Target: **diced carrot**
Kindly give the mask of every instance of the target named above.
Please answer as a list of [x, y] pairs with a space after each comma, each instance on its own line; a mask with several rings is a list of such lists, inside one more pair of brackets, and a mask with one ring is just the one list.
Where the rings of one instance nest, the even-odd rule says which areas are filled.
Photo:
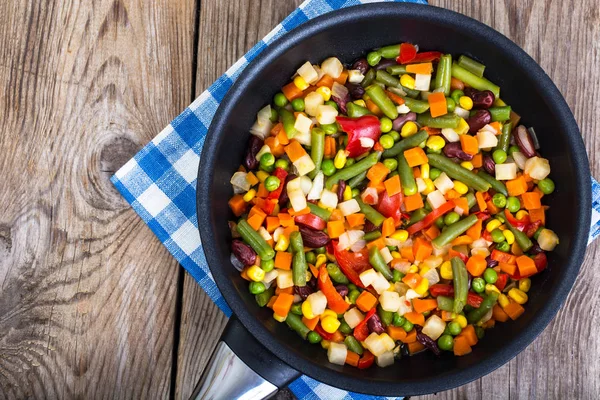
[[480, 211], [484, 211], [487, 209], [487, 205], [484, 198], [483, 193], [484, 192], [476, 192], [475, 195], [477, 203], [479, 207]]
[[534, 222], [541, 221], [541, 225], [545, 225], [545, 212], [544, 208], [540, 207], [541, 208], [531, 210], [529, 211], [529, 215], [531, 222]]
[[383, 237], [381, 237], [377, 239], [372, 241], [367, 244], [367, 248], [370, 249], [373, 247], [377, 247], [380, 250], [387, 246]]
[[344, 222], [342, 221], [329, 221], [327, 224], [327, 229], [329, 237], [333, 239], [335, 238], [339, 238], [341, 234], [345, 232]]
[[478, 141], [476, 137], [466, 134], [460, 136], [460, 141], [462, 149], [465, 153], [473, 155], [477, 154], [479, 152]]
[[517, 257], [523, 255], [523, 252], [521, 248], [515, 240], [511, 246], [511, 253]]
[[410, 73], [428, 75], [432, 73], [433, 71], [433, 66], [431, 62], [426, 62], [424, 63], [420, 63], [410, 64], [406, 66], [406, 72]]
[[446, 192], [445, 196], [447, 200], [453, 200], [459, 198], [460, 198], [461, 194], [456, 191], [457, 190], [451, 189]]
[[505, 307], [503, 307], [503, 311], [513, 320], [516, 320], [525, 310], [522, 306], [517, 303], [513, 301], [512, 301]]
[[416, 342], [417, 340], [417, 334], [416, 329], [412, 329], [411, 331], [407, 333], [406, 337], [404, 339], [400, 339], [403, 343], [407, 344]]
[[390, 91], [388, 91], [386, 90], [385, 92], [390, 99], [395, 103], [398, 105], [401, 105], [405, 103], [404, 99], [398, 95]]
[[421, 171], [420, 167], [417, 166], [412, 168], [413, 172], [413, 175], [415, 179], [421, 177]]
[[476, 223], [466, 231], [466, 234], [474, 240], [478, 240], [481, 236], [482, 228], [482, 220], [478, 219]]
[[285, 228], [282, 234], [286, 237], [289, 238], [290, 234], [295, 231], [299, 231], [299, 227], [295, 225], [292, 225]]
[[456, 316], [453, 312], [447, 311], [442, 311], [441, 313], [441, 317], [443, 321], [452, 321]]
[[423, 207], [424, 205], [423, 200], [420, 193], [415, 193], [414, 195], [406, 196], [404, 198], [404, 205], [407, 212], [410, 212], [418, 209]]
[[307, 154], [303, 147], [302, 146], [298, 141], [294, 140], [292, 140], [289, 145], [285, 146], [285, 151], [289, 158], [291, 162], [294, 162], [302, 157]]
[[509, 317], [504, 311], [497, 303], [493, 308], [492, 315], [493, 318], [498, 321], [503, 322], [508, 321]]
[[544, 194], [537, 186], [533, 188], [533, 192], [538, 193], [540, 197], [540, 199], [544, 197]]
[[532, 182], [533, 182], [533, 178], [529, 175], [524, 173], [522, 175], [525, 180], [527, 183]]
[[274, 125], [270, 132], [271, 135], [273, 136], [277, 136], [280, 132], [284, 131], [283, 128], [283, 124], [280, 122], [278, 122], [278, 123]]
[[253, 172], [250, 172], [246, 175], [246, 179], [248, 183], [252, 186], [253, 186], [259, 183], [259, 179], [255, 176]]
[[423, 313], [429, 311], [435, 310], [437, 307], [437, 300], [435, 299], [424, 299], [414, 298], [413, 300], [412, 298], [412, 303], [414, 311], [418, 313]]
[[413, 289], [417, 287], [421, 282], [423, 278], [419, 274], [415, 273], [407, 273], [402, 279], [403, 282]]
[[246, 211], [247, 203], [243, 200], [243, 196], [241, 194], [237, 194], [232, 197], [228, 202], [229, 206], [236, 217], [238, 217], [242, 215]]
[[458, 237], [451, 242], [452, 246], [468, 245], [473, 243], [474, 240], [470, 237], [467, 235], [462, 235]]
[[367, 173], [367, 179], [376, 184], [378, 183], [382, 183], [387, 175], [391, 172], [382, 162], [378, 162], [369, 169]]
[[482, 157], [482, 153], [477, 153], [473, 158], [471, 161], [471, 164], [472, 162], [474, 168], [481, 168], [483, 164]]
[[383, 193], [384, 190], [386, 190], [384, 185], [383, 182], [369, 182], [368, 185], [368, 187], [372, 187], [372, 188], [376, 189], [377, 193], [379, 194]]
[[379, 107], [371, 100], [369, 99], [365, 99], [366, 106], [369, 111], [377, 116], [381, 116], [384, 114], [383, 113]]
[[257, 193], [257, 197], [262, 198], [266, 198], [269, 194], [270, 193], [266, 188], [264, 184], [264, 183], [261, 182], [259, 185]]
[[499, 264], [498, 266], [501, 270], [502, 271], [512, 276], [513, 275], [516, 273], [517, 267], [515, 264], [510, 264], [503, 262], [499, 262]]
[[496, 249], [494, 249], [489, 257], [493, 260], [500, 262], [508, 263], [509, 264], [516, 265], [516, 257], [508, 253], [502, 252]]
[[383, 148], [381, 144], [377, 141], [377, 143], [376, 141], [373, 147], [373, 150], [377, 152], [383, 152], [384, 149]]
[[336, 147], [335, 138], [334, 138], [330, 136], [325, 136], [324, 156], [326, 159], [330, 159], [334, 157], [336, 153]]
[[466, 338], [469, 345], [469, 346], [473, 346], [477, 344], [478, 340], [475, 330], [473, 325], [467, 325], [461, 332], [458, 336], [462, 336]]
[[286, 227], [294, 225], [294, 218], [292, 217], [287, 213], [279, 213], [278, 215], [279, 223], [282, 225], [280, 226]]
[[425, 164], [428, 162], [428, 158], [423, 149], [419, 147], [414, 147], [414, 148], [404, 151], [404, 156], [409, 166], [413, 167]]
[[265, 219], [265, 216], [261, 216], [260, 214], [256, 214], [251, 217], [249, 217], [247, 221], [250, 226], [255, 230], [258, 231], [258, 230], [262, 225]]
[[278, 297], [278, 295], [273, 295], [267, 304], [267, 307], [272, 309], [274, 304], [276, 301]]
[[375, 307], [378, 301], [376, 297], [374, 296], [369, 292], [365, 290], [358, 297], [355, 302], [356, 305], [361, 311], [366, 312], [370, 311], [373, 307]]
[[344, 220], [344, 216], [343, 215], [339, 209], [336, 209], [332, 211], [330, 215], [329, 221], [342, 221]]
[[423, 232], [424, 236], [428, 238], [431, 241], [438, 237], [440, 233], [440, 231], [438, 227], [435, 224], [433, 225]]
[[288, 209], [288, 212], [291, 217], [308, 214], [310, 213], [310, 209], [308, 206], [303, 209], [298, 211], [294, 211], [293, 208]]
[[382, 235], [383, 237], [387, 237], [393, 233], [395, 232], [395, 225], [394, 218], [390, 217], [386, 219], [385, 219], [382, 226]]
[[332, 342], [339, 343], [343, 342], [345, 338], [343, 334], [338, 330], [332, 334], [330, 341]]
[[481, 325], [482, 328], [487, 329], [493, 328], [495, 325], [495, 320], [492, 318]]
[[302, 90], [301, 90], [292, 82], [290, 82], [290, 83], [282, 87], [282, 92], [288, 100], [289, 101], [293, 100], [293, 99], [301, 97], [303, 94]]
[[294, 298], [294, 294], [280, 293], [277, 299], [273, 305], [273, 309], [274, 313], [282, 317], [287, 317], [288, 313], [291, 308]]
[[414, 262], [415, 259], [412, 246], [405, 246], [407, 247], [403, 247], [400, 251], [400, 253], [402, 257], [410, 262]]
[[271, 151], [272, 154], [276, 157], [280, 157], [285, 153], [284, 148], [279, 142], [276, 136], [270, 136], [265, 139], [264, 144], [268, 146]]
[[500, 210], [499, 208], [495, 206], [491, 200], [487, 200], [486, 202], [487, 210], [491, 215], [497, 214]]
[[512, 180], [507, 181], [506, 184], [507, 189], [510, 196], [519, 196], [526, 192], [528, 187], [527, 183], [524, 177], [522, 176]]
[[469, 272], [475, 277], [482, 275], [486, 268], [487, 263], [485, 258], [483, 256], [475, 255], [476, 256], [471, 256], [467, 262], [466, 267]]
[[401, 192], [401, 186], [400, 182], [399, 175], [396, 175], [384, 181], [384, 185], [385, 189], [387, 192], [388, 196], [393, 196]]
[[283, 128], [278, 132], [277, 137], [277, 138], [280, 144], [284, 146], [289, 144], [289, 139], [287, 136], [287, 135], [283, 129]]
[[461, 215], [465, 216], [469, 215], [469, 211], [468, 200], [464, 197], [460, 197], [455, 199], [454, 200], [455, 206], [463, 210], [463, 214]]
[[423, 326], [425, 322], [425, 320], [424, 315], [415, 311], [413, 311], [408, 313], [404, 314], [404, 317], [409, 321], [415, 325], [418, 325]]
[[425, 348], [425, 346], [419, 342], [417, 341], [415, 341], [407, 344], [408, 350], [411, 355], [419, 352], [424, 350]]
[[266, 218], [266, 214], [260, 207], [256, 206], [255, 206], [251, 208], [248, 216], [249, 218], [257, 214], [263, 216], [261, 217]]
[[334, 78], [334, 81], [344, 86], [348, 78], [348, 71], [345, 69], [344, 69], [338, 78]]
[[302, 321], [308, 329], [313, 330], [314, 330], [316, 326], [319, 322], [320, 318], [318, 316], [314, 318], [310, 319], [307, 318], [303, 316], [302, 319]]
[[468, 342], [467, 338], [463, 336], [458, 336], [454, 338], [454, 340], [453, 351], [455, 356], [462, 356], [471, 353], [472, 349]]
[[274, 217], [268, 216], [266, 219], [266, 228], [269, 233], [271, 233], [273, 232], [280, 226], [279, 219], [278, 217]]
[[246, 172], [246, 170], [244, 166], [242, 165], [241, 164], [237, 171], [240, 172]]
[[322, 77], [316, 84], [317, 87], [322, 87], [324, 86], [329, 88], [330, 90], [332, 87], [334, 82], [333, 78], [329, 75], [328, 74], [324, 74]]
[[448, 113], [447, 107], [447, 103], [446, 98], [443, 92], [437, 92], [431, 93], [428, 97], [428, 102], [430, 106], [430, 113], [432, 117], [436, 117], [444, 115]]
[[288, 252], [282, 251], [277, 251], [275, 258], [274, 265], [275, 263], [275, 268], [277, 268], [285, 270], [289, 270], [291, 269], [292, 259], [292, 254]]
[[357, 367], [360, 357], [358, 354], [349, 350], [347, 352], [345, 363], [352, 366]]
[[420, 129], [427, 131], [425, 132], [427, 132], [429, 136], [442, 134], [441, 133], [441, 129], [440, 128], [436, 128], [425, 126]]
[[521, 196], [523, 203], [524, 208], [528, 210], [532, 210], [541, 208], [541, 199], [538, 193], [534, 192], [526, 192], [521, 195]]
[[519, 270], [519, 274], [522, 276], [527, 276], [535, 274], [537, 270], [535, 263], [530, 257], [523, 255], [518, 257], [517, 256], [516, 262]]
[[240, 275], [244, 280], [251, 281], [251, 280], [247, 274], [247, 269], [248, 271], [249, 266], [245, 266], [240, 273]]
[[283, 288], [276, 287], [275, 291], [276, 292], [274, 293], [278, 295], [282, 293], [289, 294], [293, 294], [294, 290], [293, 287]]
[[396, 327], [390, 324], [387, 328], [387, 332], [390, 337], [394, 340], [396, 341], [400, 341], [406, 338], [407, 333], [404, 329], [400, 327]]
[[318, 278], [319, 273], [319, 269], [317, 268], [312, 264], [308, 263], [309, 268], [312, 274], [315, 278]]
[[346, 215], [346, 220], [350, 228], [361, 226], [365, 224], [365, 215], [361, 213], [355, 213], [357, 214]]
[[421, 237], [417, 237], [413, 243], [413, 252], [415, 260], [422, 261], [432, 255], [433, 248], [430, 242], [425, 239]]

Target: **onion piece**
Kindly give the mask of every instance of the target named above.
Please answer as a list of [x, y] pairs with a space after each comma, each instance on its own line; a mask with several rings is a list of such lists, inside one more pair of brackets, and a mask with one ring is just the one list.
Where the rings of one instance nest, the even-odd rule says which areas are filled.
[[534, 144], [528, 131], [523, 125], [519, 125], [514, 135], [517, 144], [525, 156], [529, 158], [535, 156], [536, 153]]
[[230, 261], [234, 268], [240, 272], [243, 270], [245, 266], [244, 265], [232, 252], [230, 256]]
[[516, 165], [517, 165], [520, 170], [524, 170], [525, 169], [525, 165], [528, 158], [522, 153], [520, 152], [513, 152], [512, 156]]
[[534, 129], [535, 128], [531, 127], [527, 129], [529, 133], [533, 143], [536, 150], [540, 149], [540, 144]]

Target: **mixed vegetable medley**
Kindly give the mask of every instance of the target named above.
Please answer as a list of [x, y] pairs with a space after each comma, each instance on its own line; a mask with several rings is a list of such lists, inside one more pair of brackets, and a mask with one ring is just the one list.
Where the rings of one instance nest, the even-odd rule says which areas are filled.
[[326, 349], [330, 363], [367, 368], [375, 362], [382, 368], [393, 363], [395, 359], [427, 349], [438, 355], [445, 350], [457, 356], [468, 354], [487, 330], [497, 323], [516, 319], [524, 312], [532, 277], [547, 267], [546, 252], [555, 249], [559, 237], [546, 227], [544, 197], [555, 190], [548, 160], [541, 157], [535, 131], [519, 124], [520, 117], [500, 97], [500, 88], [484, 77], [485, 66], [463, 55], [454, 60], [451, 55], [434, 51], [420, 52], [415, 44], [404, 43], [377, 49], [346, 67], [334, 56], [317, 65], [307, 61], [266, 107], [259, 110], [243, 163], [230, 180], [235, 193], [228, 204], [238, 220], [229, 222], [233, 238], [231, 262], [240, 270], [259, 306], [271, 308], [275, 320], [285, 323], [305, 339]]

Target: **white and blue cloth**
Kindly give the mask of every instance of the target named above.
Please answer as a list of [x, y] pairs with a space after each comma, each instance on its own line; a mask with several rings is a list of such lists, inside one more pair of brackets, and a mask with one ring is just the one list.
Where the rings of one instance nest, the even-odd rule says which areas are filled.
[[[122, 167], [111, 179], [116, 188], [178, 261], [194, 278], [223, 312], [230, 317], [231, 311], [218, 290], [207, 265], [199, 235], [196, 213], [196, 180], [202, 147], [211, 121], [222, 99], [242, 71], [261, 51], [278, 38], [306, 21], [333, 10], [365, 3], [381, 1], [409, 2], [427, 4], [426, 0], [306, 0], [266, 36], [231, 67], [147, 145]], [[326, 385], [306, 376], [301, 376], [289, 386], [292, 391], [299, 399], [365, 399], [382, 398], [349, 392]], [[600, 234], [600, 185], [592, 178], [593, 211], [589, 242]]]

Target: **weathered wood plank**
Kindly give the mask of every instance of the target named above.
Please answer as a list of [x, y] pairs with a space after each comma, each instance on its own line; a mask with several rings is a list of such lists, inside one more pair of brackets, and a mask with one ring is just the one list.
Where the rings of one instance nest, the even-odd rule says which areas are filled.
[[178, 267], [174, 260], [113, 187], [108, 178], [188, 104], [191, 98], [194, 7], [192, 0], [146, 2], [134, 0], [106, 0], [83, 2], [66, 0], [61, 2], [45, 1], [0, 2], [0, 167], [3, 173], [0, 186], [0, 398], [166, 398], [170, 393]]

